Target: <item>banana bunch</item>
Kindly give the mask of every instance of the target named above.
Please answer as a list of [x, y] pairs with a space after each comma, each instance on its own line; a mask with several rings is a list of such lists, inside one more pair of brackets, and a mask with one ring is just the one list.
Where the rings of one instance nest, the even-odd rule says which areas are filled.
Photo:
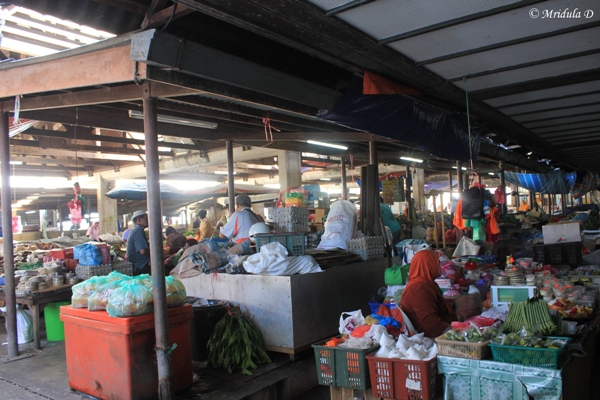
[[257, 364], [271, 362], [271, 361], [265, 349], [262, 335], [243, 315], [239, 306], [234, 306], [228, 305], [228, 313], [223, 316], [216, 325], [214, 330], [207, 344], [209, 364], [216, 368], [221, 368], [225, 369], [231, 374], [236, 368], [241, 368], [243, 374], [252, 375], [251, 369], [257, 369]]

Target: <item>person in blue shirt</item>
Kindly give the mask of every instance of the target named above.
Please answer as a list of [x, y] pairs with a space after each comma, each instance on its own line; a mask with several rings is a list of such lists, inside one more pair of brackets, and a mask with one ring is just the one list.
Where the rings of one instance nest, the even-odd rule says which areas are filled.
[[140, 210], [134, 212], [132, 219], [134, 225], [129, 234], [127, 241], [126, 254], [128, 261], [133, 264], [133, 275], [136, 276], [145, 273], [151, 273], [150, 262], [150, 253], [149, 244], [144, 230], [148, 225], [148, 217], [147, 212]]
[[397, 221], [389, 205], [384, 203], [383, 197], [380, 196], [380, 215], [383, 222], [385, 226], [389, 228], [392, 233], [392, 247], [395, 253], [395, 245], [400, 241], [402, 232], [401, 225]]

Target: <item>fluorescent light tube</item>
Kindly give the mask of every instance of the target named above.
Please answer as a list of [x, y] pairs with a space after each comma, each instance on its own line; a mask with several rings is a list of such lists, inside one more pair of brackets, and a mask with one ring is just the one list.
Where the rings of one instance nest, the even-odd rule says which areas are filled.
[[321, 181], [331, 181], [331, 179], [329, 178], [320, 178]]
[[[219, 126], [217, 123], [184, 118], [173, 116], [157, 114], [157, 121], [160, 122], [189, 126], [202, 128], [209, 129], [215, 129]], [[133, 110], [129, 110], [129, 117], [136, 119], [143, 119], [143, 113], [139, 111]]]
[[410, 161], [418, 163], [421, 163], [425, 160], [421, 159], [418, 159], [410, 157], [401, 157], [399, 158], [406, 161]]
[[349, 148], [346, 146], [339, 145], [328, 143], [311, 140], [307, 140], [307, 143], [321, 146], [334, 148], [343, 150], [347, 150]]
[[[216, 170], [218, 171], [214, 171], [215, 174], [224, 175], [228, 175], [228, 172], [226, 171], [222, 171]], [[236, 175], [236, 173], [234, 170], [233, 175]]]

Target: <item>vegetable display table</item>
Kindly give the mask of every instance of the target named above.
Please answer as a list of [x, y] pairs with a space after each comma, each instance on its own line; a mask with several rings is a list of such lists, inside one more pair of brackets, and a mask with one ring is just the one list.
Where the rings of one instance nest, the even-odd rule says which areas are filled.
[[[70, 301], [72, 296], [71, 285], [66, 285], [62, 288], [57, 290], [51, 290], [36, 292], [26, 296], [20, 296], [16, 297], [16, 303], [27, 306], [31, 312], [33, 320], [33, 324], [34, 344], [36, 349], [41, 349], [39, 316], [40, 312], [47, 304], [57, 302]], [[5, 300], [5, 293], [0, 290], [0, 300]]]

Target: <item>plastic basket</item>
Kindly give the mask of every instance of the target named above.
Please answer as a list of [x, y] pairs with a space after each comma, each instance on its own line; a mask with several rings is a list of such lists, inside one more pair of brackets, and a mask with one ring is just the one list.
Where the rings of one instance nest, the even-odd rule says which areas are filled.
[[560, 349], [537, 348], [531, 347], [511, 346], [489, 343], [494, 360], [507, 363], [560, 369], [566, 360], [568, 344], [572, 339], [565, 337], [550, 337], [549, 335], [548, 339], [559, 339], [567, 341]]
[[366, 354], [376, 351], [380, 345], [375, 345], [367, 349], [358, 349], [342, 348], [325, 346], [324, 342], [311, 345], [314, 349], [318, 379], [318, 383], [321, 385], [341, 387], [359, 390], [364, 390], [368, 388], [370, 384], [368, 366], [365, 358]]
[[533, 247], [534, 257], [533, 257], [535, 261], [541, 263], [545, 263], [546, 259], [545, 258], [545, 247], [542, 243], [538, 245], [534, 245]]
[[113, 270], [111, 265], [102, 264], [95, 266], [87, 266], [77, 265], [75, 271], [76, 269], [76, 276], [83, 280], [86, 280], [93, 276], [101, 276], [108, 275]]
[[366, 358], [368, 362], [371, 381], [372, 393], [375, 398], [380, 398], [400, 400], [428, 400], [434, 398], [436, 391], [437, 369], [437, 356], [431, 359], [426, 361], [383, 358], [367, 355]]
[[563, 264], [562, 244], [553, 244], [544, 246], [545, 250], [545, 263], [556, 265]]
[[444, 339], [443, 335], [435, 339], [438, 345], [438, 355], [462, 358], [481, 360], [487, 358], [491, 355], [491, 351], [488, 345], [490, 341], [486, 341], [477, 343], [452, 341]]
[[265, 234], [255, 235], [254, 239], [256, 243], [257, 251], [259, 251], [262, 246], [272, 242], [278, 242], [282, 244], [287, 249], [290, 256], [297, 256], [304, 255], [305, 243], [305, 233], [286, 233], [284, 234]]
[[378, 311], [381, 305], [387, 306], [390, 310], [394, 308], [397, 308], [397, 305], [394, 303], [371, 303], [370, 301], [369, 305], [371, 310], [371, 314], [376, 314]]
[[582, 261], [582, 242], [568, 242], [561, 244], [562, 248], [562, 259], [563, 263], [572, 266], [578, 266]]

